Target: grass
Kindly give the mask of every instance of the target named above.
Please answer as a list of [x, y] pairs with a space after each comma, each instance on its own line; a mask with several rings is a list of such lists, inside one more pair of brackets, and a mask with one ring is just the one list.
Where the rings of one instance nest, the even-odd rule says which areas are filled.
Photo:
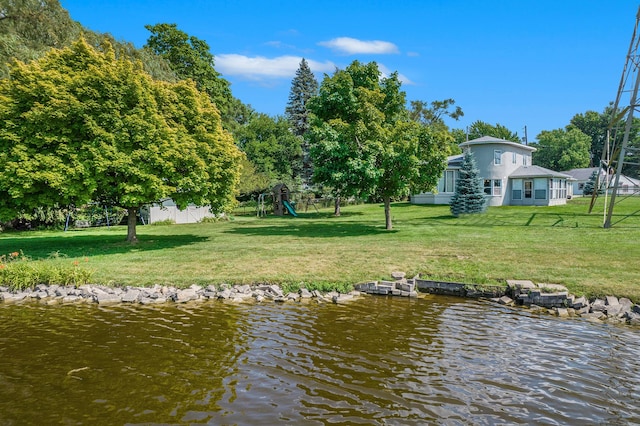
[[455, 218], [450, 215], [448, 206], [417, 206], [399, 202], [392, 206], [394, 231], [384, 230], [384, 214], [382, 205], [345, 206], [342, 217], [332, 217], [332, 209], [300, 214], [300, 218], [239, 216], [230, 221], [171, 226], [142, 226], [138, 228], [139, 244], [132, 246], [123, 241], [127, 233], [124, 227], [96, 228], [65, 232], [39, 231], [0, 234], [0, 254], [21, 250], [33, 259], [42, 259], [53, 264], [81, 261], [93, 271], [93, 280], [98, 283], [117, 285], [140, 285], [167, 284], [176, 285], [234, 283], [276, 283], [289, 286], [310, 283], [323, 288], [346, 285], [373, 279], [389, 279], [391, 271], [400, 270], [411, 276], [419, 273], [428, 278], [477, 284], [497, 284], [509, 279], [528, 279], [536, 282], [564, 284], [575, 294], [591, 296], [616, 295], [640, 302], [640, 215], [631, 215], [640, 210], [640, 197], [622, 201], [616, 208], [613, 228], [602, 229], [602, 198], [591, 215], [587, 214], [588, 199], [574, 199], [567, 206], [545, 207], [491, 207], [486, 214]]

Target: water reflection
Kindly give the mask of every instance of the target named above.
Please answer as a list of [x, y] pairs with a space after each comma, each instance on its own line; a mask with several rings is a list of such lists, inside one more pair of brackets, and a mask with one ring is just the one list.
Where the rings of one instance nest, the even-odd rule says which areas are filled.
[[155, 307], [123, 306], [104, 308], [93, 306], [0, 305], [0, 424], [346, 424], [627, 424], [640, 421], [640, 353], [637, 329], [540, 316], [487, 303], [440, 296], [417, 300], [371, 297], [347, 305], [287, 304], [235, 305], [213, 302]]

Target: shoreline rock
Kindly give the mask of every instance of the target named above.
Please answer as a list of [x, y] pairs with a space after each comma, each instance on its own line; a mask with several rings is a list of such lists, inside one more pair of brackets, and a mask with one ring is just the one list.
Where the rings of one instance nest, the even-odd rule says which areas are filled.
[[613, 323], [625, 323], [631, 325], [640, 325], [640, 305], [636, 305], [626, 298], [619, 299], [614, 296], [608, 296], [603, 299], [596, 298], [589, 300], [583, 296], [577, 297], [569, 293], [567, 288], [561, 285], [548, 283], [534, 283], [528, 280], [507, 280], [506, 286], [484, 285], [476, 285], [428, 280], [416, 279], [418, 288], [432, 294], [455, 296], [473, 298], [483, 298], [507, 306], [521, 306], [536, 312], [543, 312], [562, 317], [582, 317], [589, 320]]
[[271, 284], [249, 285], [232, 285], [227, 284], [202, 286], [194, 284], [187, 288], [156, 285], [152, 287], [115, 287], [100, 285], [65, 286], [40, 284], [29, 290], [13, 292], [8, 287], [0, 286], [0, 303], [22, 303], [33, 301], [50, 305], [61, 304], [94, 303], [99, 305], [136, 304], [145, 305], [167, 303], [183, 303], [199, 301], [217, 300], [229, 303], [260, 303], [266, 300], [279, 303], [294, 302], [298, 303], [312, 301], [337, 304], [346, 303], [366, 295], [379, 295], [415, 298], [419, 296], [418, 289], [430, 294], [486, 299], [505, 306], [522, 306], [534, 312], [544, 312], [561, 317], [580, 317], [593, 321], [640, 325], [640, 306], [628, 299], [611, 296], [589, 300], [583, 296], [578, 297], [571, 295], [563, 285], [544, 283], [537, 284], [527, 280], [507, 280], [506, 286], [480, 285], [424, 280], [417, 277], [406, 279], [404, 272], [393, 272], [392, 277], [395, 281], [370, 281], [353, 285], [356, 290], [345, 294], [335, 292], [323, 293], [302, 288], [298, 292], [285, 294], [280, 286]]
[[37, 302], [50, 304], [94, 303], [101, 306], [123, 304], [137, 304], [144, 305], [166, 303], [184, 303], [197, 301], [218, 300], [231, 303], [261, 302], [267, 300], [275, 302], [295, 302], [315, 300], [319, 303], [342, 303], [362, 297], [363, 293], [356, 291], [345, 294], [334, 292], [323, 294], [303, 288], [296, 293], [284, 294], [282, 289], [276, 285], [236, 285], [232, 286], [224, 284], [218, 288], [212, 285], [204, 287], [195, 284], [187, 288], [178, 288], [171, 286], [136, 287], [132, 286], [120, 287], [113, 287], [101, 285], [64, 286], [56, 285], [43, 285], [37, 285], [34, 289], [12, 292], [6, 287], [0, 285], [0, 302], [9, 303]]

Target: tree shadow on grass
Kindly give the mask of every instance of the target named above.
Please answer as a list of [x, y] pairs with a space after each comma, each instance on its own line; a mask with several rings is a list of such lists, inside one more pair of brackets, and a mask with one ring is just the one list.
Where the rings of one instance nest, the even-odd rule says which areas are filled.
[[168, 249], [199, 243], [207, 240], [207, 237], [188, 234], [158, 235], [143, 235], [137, 244], [133, 245], [125, 241], [123, 235], [119, 234], [110, 235], [98, 234], [100, 235], [78, 233], [31, 236], [27, 233], [14, 234], [0, 238], [0, 255], [18, 251], [22, 251], [27, 256], [33, 259], [44, 259], [54, 257], [77, 257], [129, 253]]
[[293, 219], [288, 223], [279, 222], [278, 226], [267, 226], [237, 227], [224, 231], [230, 234], [260, 236], [282, 236], [316, 238], [328, 238], [379, 235], [397, 232], [394, 230], [389, 231], [384, 229], [384, 226], [376, 226], [354, 222], [345, 223], [341, 222], [333, 223], [321, 222], [317, 223], [297, 221]]

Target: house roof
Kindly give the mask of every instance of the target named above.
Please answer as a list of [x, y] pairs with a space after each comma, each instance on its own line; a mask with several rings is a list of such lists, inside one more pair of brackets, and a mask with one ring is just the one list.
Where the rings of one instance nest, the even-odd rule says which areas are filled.
[[547, 169], [539, 166], [532, 165], [530, 166], [522, 166], [515, 170], [508, 178], [532, 178], [536, 177], [555, 178], [563, 178], [569, 180], [575, 180], [572, 176], [562, 173]]
[[484, 136], [479, 138], [464, 142], [459, 145], [462, 148], [467, 147], [472, 145], [491, 144], [499, 144], [511, 146], [530, 151], [531, 152], [536, 151], [536, 148], [530, 146], [515, 142], [497, 138], [490, 136]]
[[590, 168], [580, 168], [572, 169], [567, 171], [560, 172], [571, 176], [576, 180], [579, 181], [588, 181], [594, 171], [596, 172], [600, 169], [597, 167], [592, 167]]

